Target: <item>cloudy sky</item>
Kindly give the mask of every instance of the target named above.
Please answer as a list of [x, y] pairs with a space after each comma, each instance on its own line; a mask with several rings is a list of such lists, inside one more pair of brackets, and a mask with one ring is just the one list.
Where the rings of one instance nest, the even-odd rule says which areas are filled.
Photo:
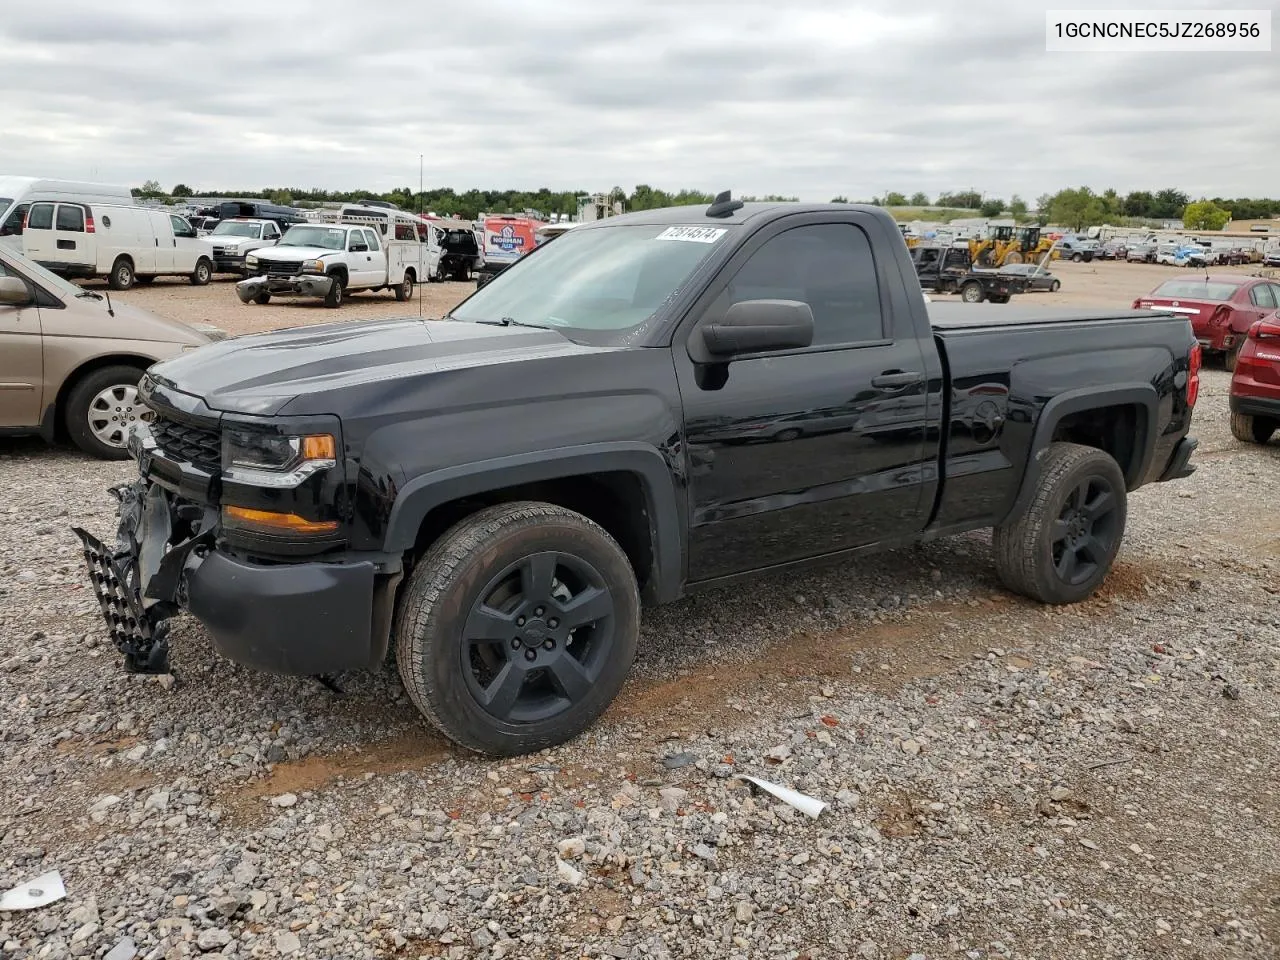
[[[1033, 197], [1069, 184], [1130, 189], [1178, 186], [1195, 195], [1280, 195], [1279, 55], [1275, 53], [1046, 54], [1044, 8], [1097, 8], [1106, 4], [851, 0], [510, 0], [497, 4], [410, 0], [227, 0], [199, 4], [164, 0], [50, 0], [7, 4], [0, 18], [0, 173], [214, 188], [289, 186], [384, 190], [417, 184], [421, 153], [429, 186], [605, 190], [614, 185], [788, 193], [809, 200], [972, 188], [999, 196]], [[1196, 0], [1194, 8], [1270, 7]]]

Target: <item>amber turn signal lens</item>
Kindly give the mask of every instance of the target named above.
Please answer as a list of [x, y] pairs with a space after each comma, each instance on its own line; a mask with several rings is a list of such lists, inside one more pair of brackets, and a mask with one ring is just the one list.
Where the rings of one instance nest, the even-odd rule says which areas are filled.
[[302, 437], [300, 454], [303, 460], [336, 460], [336, 445], [333, 435], [325, 434], [321, 435], [310, 435]]
[[223, 511], [224, 521], [237, 528], [273, 533], [318, 534], [335, 532], [338, 527], [338, 521], [312, 521], [291, 513], [282, 513], [235, 506], [224, 506]]

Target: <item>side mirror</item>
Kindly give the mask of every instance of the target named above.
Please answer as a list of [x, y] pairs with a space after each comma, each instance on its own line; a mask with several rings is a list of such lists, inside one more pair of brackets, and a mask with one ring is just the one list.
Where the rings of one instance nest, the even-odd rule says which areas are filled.
[[31, 292], [24, 281], [16, 277], [6, 277], [0, 277], [0, 304], [16, 306], [25, 306], [32, 302]]
[[706, 350], [716, 359], [725, 360], [737, 355], [810, 347], [814, 336], [814, 323], [812, 311], [808, 304], [798, 301], [763, 299], [739, 302], [731, 305], [720, 322], [704, 325], [701, 332]]

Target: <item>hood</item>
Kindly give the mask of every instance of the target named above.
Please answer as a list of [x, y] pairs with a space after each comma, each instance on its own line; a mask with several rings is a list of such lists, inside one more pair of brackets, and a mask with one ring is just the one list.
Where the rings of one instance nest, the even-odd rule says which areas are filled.
[[334, 412], [335, 393], [386, 381], [413, 381], [451, 371], [500, 364], [514, 364], [546, 358], [604, 352], [615, 348], [578, 345], [552, 330], [406, 318], [379, 320], [358, 320], [308, 326], [223, 340], [193, 353], [166, 361], [150, 369], [155, 379], [166, 387], [201, 398], [213, 410], [255, 415]]
[[294, 262], [328, 256], [342, 255], [344, 251], [314, 246], [300, 246], [277, 244], [255, 252], [271, 259], [283, 262]]
[[114, 317], [109, 314], [107, 300], [81, 296], [66, 298], [67, 310], [41, 310], [42, 331], [47, 335], [172, 343], [187, 345], [201, 345], [211, 342], [212, 337], [187, 324], [160, 316], [117, 300], [111, 301]]
[[217, 235], [210, 233], [205, 238], [216, 246], [235, 246], [237, 247], [252, 243], [260, 243], [264, 242], [258, 239], [225, 234], [223, 235]]

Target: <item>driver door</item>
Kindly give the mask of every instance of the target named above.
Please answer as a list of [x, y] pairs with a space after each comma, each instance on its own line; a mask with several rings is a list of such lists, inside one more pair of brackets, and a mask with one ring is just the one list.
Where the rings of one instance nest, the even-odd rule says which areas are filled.
[[[19, 276], [33, 296], [29, 303], [22, 305], [0, 303], [0, 428], [34, 427], [40, 423], [42, 407], [43, 371], [42, 335], [39, 310], [34, 302], [34, 290], [29, 282]], [[0, 278], [17, 276], [0, 263]]]

